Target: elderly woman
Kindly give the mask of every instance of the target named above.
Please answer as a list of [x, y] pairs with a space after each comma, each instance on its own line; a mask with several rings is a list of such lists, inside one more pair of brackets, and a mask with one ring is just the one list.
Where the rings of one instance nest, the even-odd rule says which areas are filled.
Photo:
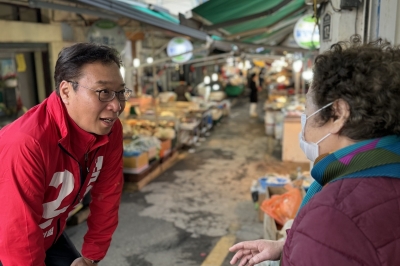
[[236, 253], [230, 264], [251, 265], [267, 260], [281, 260], [281, 265], [322, 265], [326, 266], [369, 265], [400, 265], [400, 50], [381, 41], [362, 45], [359, 36], [353, 36], [349, 43], [339, 42], [315, 59], [314, 78], [307, 96], [306, 110], [302, 117], [302, 131], [300, 135], [300, 146], [314, 165], [311, 173], [315, 180], [305, 198], [285, 241], [256, 240], [239, 243], [229, 249]]

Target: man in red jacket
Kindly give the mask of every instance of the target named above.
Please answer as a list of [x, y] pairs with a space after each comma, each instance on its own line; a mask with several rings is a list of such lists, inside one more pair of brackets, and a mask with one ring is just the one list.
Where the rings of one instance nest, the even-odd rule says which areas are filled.
[[[0, 227], [0, 260], [3, 266], [23, 265], [28, 266], [88, 266], [95, 265], [105, 256], [118, 223], [118, 210], [123, 183], [122, 162], [122, 127], [118, 117], [125, 107], [125, 102], [132, 92], [126, 88], [119, 70], [121, 63], [117, 52], [112, 48], [94, 44], [80, 43], [61, 50], [56, 66], [54, 75], [56, 90], [40, 104], [32, 108], [22, 117], [0, 131], [0, 200], [1, 204]], [[85, 236], [81, 256], [63, 232], [69, 214], [89, 191], [91, 193], [90, 214], [87, 221], [88, 230]]]

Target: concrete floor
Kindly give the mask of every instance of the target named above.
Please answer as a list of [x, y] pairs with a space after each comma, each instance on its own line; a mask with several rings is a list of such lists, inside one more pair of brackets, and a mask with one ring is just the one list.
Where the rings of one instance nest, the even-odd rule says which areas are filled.
[[[280, 162], [280, 145], [273, 139], [266, 136], [262, 118], [248, 118], [248, 101], [241, 99], [232, 110], [231, 116], [215, 127], [209, 137], [197, 147], [195, 153], [188, 153], [186, 157], [180, 161], [138, 193], [123, 193], [120, 211], [120, 221], [107, 255], [100, 265], [125, 266], [149, 266], [153, 265], [168, 266], [193, 266], [201, 265], [221, 237], [229, 234], [229, 228], [235, 227], [235, 242], [263, 238], [262, 223], [258, 222], [257, 213], [251, 199], [250, 186], [253, 181], [267, 173], [285, 173], [294, 172], [299, 164]], [[75, 245], [80, 251], [86, 229], [86, 223], [66, 229]], [[228, 254], [220, 265], [228, 265], [232, 254]]]

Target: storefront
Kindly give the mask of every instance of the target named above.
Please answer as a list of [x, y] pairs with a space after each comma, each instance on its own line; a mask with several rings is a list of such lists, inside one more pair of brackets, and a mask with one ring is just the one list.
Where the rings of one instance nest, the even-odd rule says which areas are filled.
[[49, 62], [48, 48], [47, 44], [43, 43], [23, 44], [25, 43], [0, 43], [0, 127], [13, 121], [29, 109], [37, 104], [51, 93], [51, 80]]

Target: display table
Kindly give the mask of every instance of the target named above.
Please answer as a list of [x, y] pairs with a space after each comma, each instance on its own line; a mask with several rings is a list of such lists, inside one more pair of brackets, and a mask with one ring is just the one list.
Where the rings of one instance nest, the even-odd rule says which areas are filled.
[[310, 162], [307, 158], [302, 150], [301, 151], [299, 140], [299, 134], [301, 131], [301, 127], [300, 116], [294, 117], [285, 117], [283, 124], [283, 128], [282, 151], [282, 161], [295, 162], [304, 163], [308, 163]]

